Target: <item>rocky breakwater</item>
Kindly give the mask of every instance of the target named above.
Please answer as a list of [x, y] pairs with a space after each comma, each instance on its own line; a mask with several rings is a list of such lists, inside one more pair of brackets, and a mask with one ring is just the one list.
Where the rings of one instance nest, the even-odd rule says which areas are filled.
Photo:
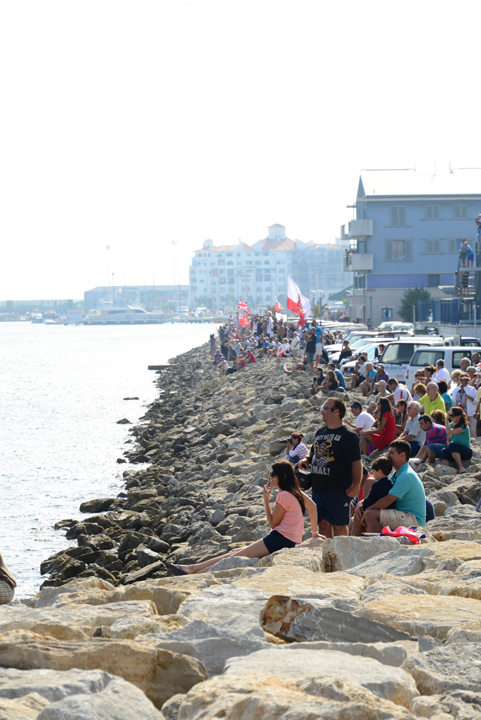
[[275, 553], [259, 561], [236, 558], [221, 561], [208, 574], [168, 578], [167, 562], [192, 562], [262, 538], [267, 529], [261, 491], [271, 461], [283, 452], [281, 440], [294, 430], [303, 431], [309, 444], [319, 424], [320, 396], [308, 401], [305, 396], [310, 380], [303, 372], [287, 377], [277, 361], [265, 361], [224, 379], [208, 365], [207, 350], [199, 349], [177, 358], [175, 366], [159, 375], [159, 397], [132, 433], [126, 458], [143, 464], [138, 472], [125, 472], [125, 490], [119, 497], [90, 501], [81, 508], [90, 515], [82, 523], [69, 520], [58, 523], [77, 544], [44, 562], [42, 571], [51, 575], [35, 598], [0, 607], [0, 716], [44, 720], [75, 718], [162, 718], [166, 720], [262, 718], [414, 719], [481, 718], [479, 671], [481, 660], [481, 517], [474, 508], [481, 494], [479, 446], [465, 476], [440, 466], [419, 468], [427, 491], [435, 505], [436, 519], [429, 524], [430, 540], [420, 546], [406, 545], [394, 538], [337, 538]]

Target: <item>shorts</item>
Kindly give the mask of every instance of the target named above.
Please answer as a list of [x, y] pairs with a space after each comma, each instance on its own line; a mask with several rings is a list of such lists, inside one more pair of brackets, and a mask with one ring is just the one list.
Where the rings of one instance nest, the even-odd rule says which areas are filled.
[[433, 443], [426, 445], [427, 449], [434, 453], [437, 458], [441, 457], [442, 451], [447, 447], [446, 444], [440, 443]]
[[292, 548], [297, 544], [290, 540], [276, 530], [272, 530], [270, 533], [262, 538], [265, 545], [269, 553], [270, 554], [284, 548]]
[[0, 580], [0, 605], [8, 603], [12, 601], [14, 597], [14, 590], [6, 581]]
[[323, 352], [323, 348], [322, 343], [317, 343], [316, 346], [316, 354], [317, 356], [321, 356]]
[[308, 362], [310, 363], [314, 362], [315, 354], [310, 352], [307, 352], [306, 350], [306, 357]]
[[317, 504], [318, 518], [318, 523], [324, 520], [328, 522], [332, 525], [338, 526], [349, 525], [350, 519], [350, 499], [345, 492], [323, 493], [312, 492], [312, 500]]
[[365, 376], [361, 375], [359, 376], [359, 380], [358, 382], [360, 383], [365, 381], [366, 380]]
[[387, 526], [393, 531], [402, 526], [404, 527], [408, 527], [418, 526], [419, 524], [416, 518], [412, 513], [404, 512], [394, 509], [380, 509], [380, 520], [381, 528]]
[[463, 461], [466, 460], [470, 460], [473, 454], [472, 450], [468, 446], [458, 443], [450, 443], [442, 452], [441, 456], [443, 460], [453, 461], [452, 452], [458, 453]]

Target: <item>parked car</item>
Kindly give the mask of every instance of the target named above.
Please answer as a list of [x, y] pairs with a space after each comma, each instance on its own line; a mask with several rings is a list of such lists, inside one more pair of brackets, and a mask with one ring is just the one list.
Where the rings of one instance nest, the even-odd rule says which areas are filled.
[[425, 347], [417, 349], [414, 353], [407, 367], [405, 379], [406, 384], [411, 384], [414, 380], [415, 372], [429, 365], [436, 365], [436, 362], [441, 359], [444, 361], [445, 367], [450, 373], [454, 370], [460, 368], [461, 359], [465, 357], [470, 358], [474, 352], [478, 352], [481, 356], [481, 347], [454, 346], [448, 347], [436, 347]]

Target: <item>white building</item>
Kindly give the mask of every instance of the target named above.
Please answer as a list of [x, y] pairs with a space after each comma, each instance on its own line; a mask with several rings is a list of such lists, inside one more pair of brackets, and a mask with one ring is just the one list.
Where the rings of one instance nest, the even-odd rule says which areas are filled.
[[342, 249], [334, 245], [318, 245], [290, 239], [286, 236], [285, 227], [279, 224], [268, 227], [268, 236], [250, 246], [246, 244], [214, 246], [213, 240], [205, 240], [202, 248], [196, 251], [190, 269], [190, 308], [205, 305], [211, 309], [235, 309], [238, 298], [244, 300], [255, 310], [274, 304], [278, 299], [285, 310], [287, 275], [290, 274], [299, 285], [303, 294], [311, 294], [311, 299], [319, 299], [319, 289], [324, 293], [324, 301], [330, 293], [337, 292], [351, 283], [342, 270]]

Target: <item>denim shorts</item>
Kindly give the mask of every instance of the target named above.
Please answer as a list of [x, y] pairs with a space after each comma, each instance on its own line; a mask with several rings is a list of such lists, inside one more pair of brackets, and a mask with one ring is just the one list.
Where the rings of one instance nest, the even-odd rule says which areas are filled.
[[284, 548], [293, 548], [296, 543], [290, 540], [276, 530], [272, 530], [269, 534], [263, 537], [263, 541], [269, 553], [270, 554]]
[[435, 455], [437, 458], [441, 457], [442, 451], [447, 447], [446, 444], [438, 443], [432, 443], [427, 445], [426, 444], [427, 449], [432, 451]]
[[314, 362], [315, 354], [316, 353], [307, 352], [306, 350], [306, 358], [309, 363], [310, 363]]

